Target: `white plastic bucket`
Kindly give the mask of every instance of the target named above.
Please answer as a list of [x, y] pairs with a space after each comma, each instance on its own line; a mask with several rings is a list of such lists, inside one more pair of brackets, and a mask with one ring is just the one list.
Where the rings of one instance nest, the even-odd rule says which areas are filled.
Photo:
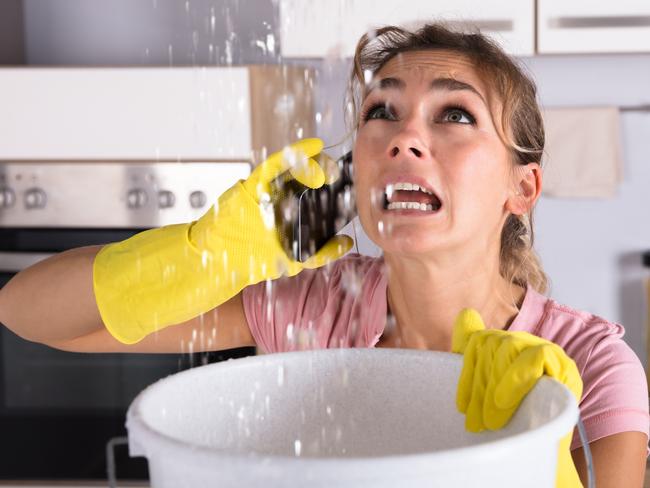
[[465, 432], [464, 417], [455, 408], [456, 389], [463, 357], [451, 353], [387, 349], [338, 349], [257, 356], [204, 366], [176, 374], [151, 385], [134, 400], [127, 414], [130, 454], [147, 457], [152, 488], [215, 487], [430, 487], [434, 486], [529, 487], [554, 487], [558, 441], [574, 427], [578, 417], [577, 404], [566, 386], [544, 377], [528, 395], [509, 424], [501, 431], [476, 434]]

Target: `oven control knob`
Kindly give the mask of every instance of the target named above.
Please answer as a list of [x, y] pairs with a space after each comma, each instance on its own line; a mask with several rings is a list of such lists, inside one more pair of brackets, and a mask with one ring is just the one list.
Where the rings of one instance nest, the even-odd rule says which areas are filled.
[[163, 190], [158, 192], [158, 203], [160, 208], [170, 208], [174, 206], [175, 202], [175, 196], [173, 192], [167, 190]]
[[7, 208], [12, 207], [15, 201], [15, 193], [9, 188], [0, 188], [0, 208]]
[[141, 208], [146, 205], [148, 199], [147, 194], [144, 190], [140, 189], [131, 189], [127, 194], [127, 206], [132, 209], [137, 209]]
[[27, 209], [43, 209], [46, 205], [47, 197], [45, 192], [39, 188], [31, 188], [26, 191], [24, 197], [25, 205]]
[[206, 205], [207, 199], [206, 195], [203, 191], [195, 191], [190, 194], [189, 198], [191, 207], [195, 209], [201, 208]]

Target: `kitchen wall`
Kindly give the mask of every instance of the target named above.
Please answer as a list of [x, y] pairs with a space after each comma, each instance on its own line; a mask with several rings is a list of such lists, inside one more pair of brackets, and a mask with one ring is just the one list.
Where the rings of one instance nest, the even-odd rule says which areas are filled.
[[[163, 0], [56, 0], [24, 0], [26, 55], [28, 64], [55, 65], [205, 65], [278, 62], [279, 40], [277, 33], [277, 1], [257, 0], [253, 2], [193, 0], [189, 1]], [[542, 197], [536, 212], [536, 236], [538, 249], [551, 280], [551, 296], [575, 308], [584, 309], [625, 325], [627, 341], [645, 363], [645, 306], [641, 281], [644, 275], [640, 262], [641, 251], [650, 248], [650, 112], [623, 112], [621, 132], [624, 154], [623, 180], [616, 198], [571, 200]], [[591, 105], [627, 106], [650, 102], [650, 54], [621, 55], [541, 56], [523, 59], [538, 83], [542, 104], [549, 107]], [[341, 61], [304, 61], [318, 69], [317, 97], [320, 116], [317, 132], [329, 143], [341, 142], [346, 132], [342, 120], [343, 95], [349, 64]], [[362, 235], [359, 240], [360, 252], [374, 254], [378, 250]], [[359, 236], [361, 231], [358, 225], [349, 230]]]
[[23, 21], [23, 5], [21, 0], [3, 0], [0, 4], [0, 65], [14, 65], [23, 64], [25, 60]]

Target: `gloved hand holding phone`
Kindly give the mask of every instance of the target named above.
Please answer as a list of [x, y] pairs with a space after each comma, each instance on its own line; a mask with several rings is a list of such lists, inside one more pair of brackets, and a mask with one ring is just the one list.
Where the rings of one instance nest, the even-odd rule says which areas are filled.
[[102, 319], [110, 333], [121, 342], [129, 344], [137, 342], [156, 330], [185, 321], [214, 308], [236, 295], [245, 287], [262, 281], [276, 279], [283, 275], [292, 276], [307, 268], [316, 268], [340, 257], [352, 247], [352, 239], [346, 236], [335, 236], [305, 262], [299, 262], [289, 257], [280, 242], [270, 195], [270, 183], [285, 172], [309, 188], [321, 187], [327, 178], [316, 159], [324, 147], [320, 139], [305, 139], [273, 154], [255, 169], [246, 180], [241, 180], [219, 197], [217, 202], [198, 221], [148, 230], [121, 242], [106, 245], [98, 254], [93, 265], [94, 292]]
[[[547, 375], [566, 385], [579, 403], [583, 387], [581, 378], [575, 362], [556, 344], [521, 330], [512, 332], [498, 329], [486, 329], [480, 315], [474, 309], [464, 309], [458, 316], [454, 326], [452, 342], [452, 352], [463, 354], [463, 367], [459, 380], [456, 403], [458, 410], [466, 415], [466, 430], [473, 432], [480, 432], [486, 429], [497, 430], [506, 425], [526, 395], [534, 387], [540, 376]], [[556, 487], [583, 487], [570, 454], [570, 446], [573, 430], [560, 440]]]

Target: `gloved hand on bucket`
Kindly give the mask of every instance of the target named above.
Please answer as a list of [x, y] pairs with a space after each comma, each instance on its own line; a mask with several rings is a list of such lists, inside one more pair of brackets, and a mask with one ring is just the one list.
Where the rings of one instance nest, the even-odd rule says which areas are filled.
[[318, 139], [305, 139], [273, 154], [255, 169], [246, 180], [241, 180], [220, 196], [217, 202], [196, 222], [168, 226], [143, 232], [124, 241], [107, 245], [96, 256], [93, 273], [95, 296], [102, 319], [110, 333], [122, 343], [135, 343], [154, 331], [185, 321], [210, 310], [236, 295], [246, 286], [285, 275], [293, 276], [305, 268], [316, 268], [340, 257], [352, 247], [352, 240], [346, 236], [336, 236], [306, 262], [302, 263], [288, 258], [281, 245], [274, 222], [274, 212], [269, 198], [271, 181], [287, 170], [301, 183], [312, 188], [319, 188], [325, 181], [325, 174], [314, 158], [321, 153], [324, 144]]
[[[579, 403], [582, 393], [583, 384], [575, 362], [558, 345], [529, 333], [520, 331], [510, 332], [498, 329], [486, 329], [480, 315], [474, 309], [464, 309], [458, 316], [454, 326], [452, 342], [452, 352], [463, 354], [463, 366], [459, 380], [456, 403], [460, 412], [466, 414], [466, 430], [473, 432], [480, 432], [486, 429], [497, 430], [506, 425], [526, 395], [534, 387], [540, 376], [547, 375], [566, 385]], [[560, 441], [556, 487], [582, 487], [570, 453], [570, 447], [573, 429]]]

